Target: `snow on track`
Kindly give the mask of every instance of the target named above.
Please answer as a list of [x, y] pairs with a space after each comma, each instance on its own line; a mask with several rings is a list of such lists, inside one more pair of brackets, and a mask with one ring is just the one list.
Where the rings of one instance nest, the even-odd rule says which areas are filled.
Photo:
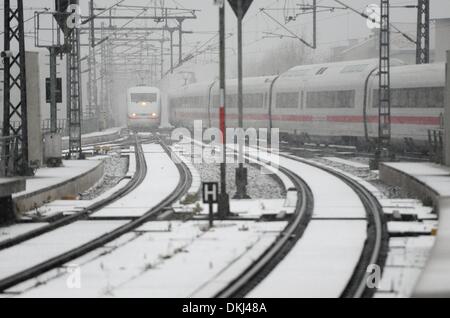
[[[367, 237], [367, 220], [366, 211], [363, 204], [358, 196], [350, 186], [340, 179], [320, 169], [299, 161], [284, 157], [279, 157], [279, 165], [295, 173], [302, 178], [312, 191], [314, 199], [314, 209], [312, 218], [303, 236], [297, 243], [290, 252], [262, 283], [255, 288], [248, 296], [253, 297], [340, 297], [350, 281], [361, 257]], [[260, 151], [259, 156], [270, 161], [273, 156]]]
[[308, 297], [315, 298], [321, 297], [326, 298], [339, 298], [347, 285], [361, 254], [366, 237], [367, 225], [366, 221], [347, 221], [323, 220], [317, 221], [313, 220], [309, 224], [304, 235], [288, 255], [269, 275], [266, 279], [251, 292], [247, 296], [251, 298], [268, 298], [275, 297], [298, 298]]
[[[182, 297], [213, 296], [234, 278], [274, 241], [280, 230], [286, 226], [286, 222], [259, 223], [251, 222], [215, 222], [216, 226], [213, 230], [205, 231], [208, 223], [203, 221], [185, 222], [175, 221], [149, 222], [135, 231], [141, 234], [120, 248], [86, 264], [81, 267], [82, 281], [81, 289], [67, 289], [67, 275], [60, 276], [25, 293], [20, 297]], [[75, 260], [74, 264], [81, 264], [81, 261]], [[110, 245], [117, 245], [114, 241]]]
[[27, 232], [32, 231], [47, 225], [49, 223], [19, 223], [10, 226], [4, 227], [0, 227], [0, 242], [6, 241], [7, 240], [12, 239]]
[[117, 228], [127, 223], [123, 221], [110, 221], [106, 222], [92, 221], [79, 221], [47, 233], [27, 241], [19, 245], [0, 251], [0, 280], [15, 274], [46, 261], [51, 258], [58, 256], [72, 249], [76, 248]]
[[133, 218], [140, 217], [159, 204], [162, 200], [173, 192], [179, 184], [180, 176], [178, 169], [169, 156], [159, 144], [142, 145], [147, 165], [147, 174], [143, 182], [134, 190], [129, 194], [92, 215], [95, 218]]

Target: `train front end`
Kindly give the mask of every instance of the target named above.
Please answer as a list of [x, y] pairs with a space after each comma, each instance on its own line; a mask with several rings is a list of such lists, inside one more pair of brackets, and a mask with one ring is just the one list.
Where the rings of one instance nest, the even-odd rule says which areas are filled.
[[128, 90], [127, 98], [128, 108], [128, 128], [139, 131], [146, 131], [155, 129], [160, 126], [161, 114], [161, 98], [160, 89], [153, 87], [133, 87]]

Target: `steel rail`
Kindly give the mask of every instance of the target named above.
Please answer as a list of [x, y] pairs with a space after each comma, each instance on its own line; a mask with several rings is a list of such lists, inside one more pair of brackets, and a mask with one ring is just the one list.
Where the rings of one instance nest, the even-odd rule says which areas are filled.
[[261, 280], [265, 278], [268, 274], [289, 252], [303, 235], [306, 228], [312, 216], [314, 203], [314, 199], [311, 191], [307, 185], [299, 176], [285, 168], [279, 166], [280, 171], [289, 177], [294, 184], [298, 192], [298, 198], [293, 218], [285, 229], [280, 234], [277, 240], [256, 260], [238, 277], [234, 280], [226, 287], [214, 296], [220, 298], [228, 298], [243, 297], [257, 285]]
[[[188, 168], [184, 163], [175, 163], [180, 174], [180, 180], [175, 190], [165, 198], [156, 206], [140, 217], [106, 234], [83, 245], [27, 269], [3, 279], [0, 282], [0, 293], [8, 289], [27, 280], [31, 279], [51, 270], [60, 267], [69, 262], [94, 250], [101, 247], [127, 233], [134, 230], [140, 226], [151, 220], [164, 210], [168, 206], [172, 204], [188, 191], [192, 181], [192, 177]], [[144, 154], [140, 145], [139, 147], [137, 164], [141, 167], [139, 169], [140, 173], [139, 180], [146, 177], [147, 167]], [[160, 143], [169, 156], [174, 155], [164, 143]]]
[[[369, 265], [377, 265], [382, 269], [386, 259], [388, 244], [387, 230], [382, 207], [376, 198], [360, 183], [347, 175], [330, 168], [304, 160], [298, 157], [286, 155], [280, 156], [306, 164], [322, 170], [340, 179], [352, 188], [363, 203], [369, 220], [368, 235], [361, 257], [350, 280], [341, 296], [343, 298], [353, 298], [372, 297], [376, 290], [368, 288], [367, 283], [371, 273], [368, 269]], [[301, 195], [302, 200], [298, 200], [294, 218], [282, 233], [277, 241], [260, 257], [238, 277], [216, 295], [216, 297], [224, 298], [243, 297], [255, 287], [282, 259], [294, 245], [296, 241], [290, 246], [286, 246], [294, 235], [298, 241], [301, 237], [308, 223], [308, 213], [312, 213], [312, 206], [308, 212], [308, 204], [311, 205], [313, 201], [312, 195], [308, 187], [299, 176], [280, 166], [280, 170], [292, 180]], [[304, 227], [299, 233], [299, 225], [303, 223]], [[271, 263], [273, 268], [268, 268]]]
[[388, 232], [383, 209], [377, 198], [359, 182], [348, 175], [331, 168], [305, 160], [298, 157], [287, 155], [280, 155], [286, 158], [306, 164], [322, 170], [340, 179], [352, 188], [361, 200], [365, 208], [369, 222], [368, 233], [368, 238], [365, 243], [364, 249], [357, 266], [349, 282], [341, 296], [343, 298], [356, 298], [371, 297], [376, 292], [376, 288], [369, 288], [367, 283], [372, 273], [369, 269], [369, 265], [376, 265], [382, 270], [386, 261], [388, 249]]
[[[0, 251], [14, 246], [36, 237], [72, 223], [76, 221], [87, 217], [94, 212], [103, 207], [119, 199], [133, 190], [143, 181], [140, 178], [141, 174], [138, 165], [138, 160], [136, 160], [137, 165], [136, 168], [136, 172], [129, 183], [124, 187], [120, 189], [107, 198], [97, 202], [79, 212], [64, 217], [56, 221], [42, 227], [27, 232], [7, 240], [0, 242]], [[136, 150], [136, 159], [138, 159], [138, 154]], [[137, 140], [135, 144], [138, 150], [137, 144]]]

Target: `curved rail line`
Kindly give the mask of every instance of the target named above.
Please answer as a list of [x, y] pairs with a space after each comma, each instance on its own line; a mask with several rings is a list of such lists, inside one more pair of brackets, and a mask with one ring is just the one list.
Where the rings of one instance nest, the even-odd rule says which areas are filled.
[[42, 227], [27, 232], [10, 239], [0, 242], [0, 251], [4, 249], [9, 248], [41, 235], [52, 231], [87, 217], [94, 212], [119, 199], [133, 191], [138, 186], [139, 186], [145, 177], [147, 171], [142, 171], [142, 164], [139, 160], [139, 151], [143, 152], [139, 146], [139, 142], [137, 139], [131, 143], [135, 144], [136, 154], [136, 173], [131, 179], [129, 183], [122, 188], [118, 190], [109, 197], [97, 202], [82, 210], [71, 215], [63, 217], [62, 218]]
[[[382, 270], [386, 260], [388, 248], [388, 240], [387, 229], [382, 208], [377, 199], [362, 185], [357, 181], [348, 176], [333, 169], [292, 156], [280, 155], [286, 158], [304, 163], [324, 171], [339, 178], [352, 188], [361, 200], [365, 208], [369, 222], [368, 231], [368, 238], [365, 243], [362, 254], [353, 274], [341, 297], [346, 298], [353, 298], [372, 297], [376, 290], [367, 288], [367, 282], [371, 273], [366, 270], [370, 264], [378, 265]], [[302, 200], [298, 200], [294, 218], [281, 234], [279, 239], [259, 258], [237, 278], [215, 296], [220, 298], [242, 297], [252, 290], [284, 257], [302, 236], [311, 217], [313, 209], [313, 199], [311, 191], [301, 178], [294, 173], [280, 166], [280, 170], [287, 175], [294, 183]]]
[[293, 219], [289, 222], [288, 226], [281, 232], [278, 240], [272, 244], [266, 252], [262, 255], [248, 268], [237, 278], [233, 281], [224, 289], [217, 294], [216, 297], [223, 298], [232, 298], [243, 297], [262, 281], [289, 252], [303, 235], [306, 228], [312, 216], [314, 203], [312, 192], [304, 181], [294, 173], [280, 166], [279, 170], [288, 176], [294, 184], [298, 192], [299, 198], [298, 198]]
[[383, 269], [387, 256], [388, 248], [388, 232], [383, 210], [379, 202], [372, 193], [357, 181], [345, 174], [327, 167], [297, 158], [288, 155], [287, 158], [301, 162], [322, 170], [341, 179], [354, 190], [361, 200], [365, 208], [369, 222], [368, 231], [368, 238], [365, 244], [364, 249], [358, 264], [349, 283], [345, 289], [341, 297], [346, 298], [353, 298], [372, 297], [376, 290], [367, 288], [367, 282], [372, 272], [366, 271], [370, 265], [376, 265]]
[[[151, 209], [144, 215], [104, 235], [81, 246], [20, 272], [10, 276], [0, 281], [0, 292], [4, 292], [5, 290], [25, 281], [31, 279], [48, 271], [61, 266], [106, 244], [135, 229], [156, 217], [159, 214], [168, 206], [172, 204], [188, 191], [191, 184], [192, 178], [189, 169], [182, 163], [176, 163], [180, 176], [180, 180], [175, 190], [165, 198], [155, 207]], [[139, 145], [138, 158], [137, 162], [140, 166], [139, 180], [145, 178], [147, 167], [145, 160], [144, 153]], [[164, 150], [171, 156], [172, 152], [166, 145], [162, 143]]]

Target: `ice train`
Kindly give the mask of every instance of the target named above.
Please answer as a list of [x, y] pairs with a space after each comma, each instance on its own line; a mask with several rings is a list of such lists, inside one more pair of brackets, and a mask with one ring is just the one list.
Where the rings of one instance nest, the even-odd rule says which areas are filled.
[[129, 88], [127, 92], [127, 106], [128, 110], [127, 117], [127, 121], [129, 129], [144, 130], [155, 129], [159, 127], [161, 115], [161, 94], [159, 89], [155, 87], [140, 86]]
[[[282, 135], [306, 141], [313, 140], [351, 144], [361, 144], [361, 142], [373, 142], [378, 135], [378, 59], [299, 66], [293, 68], [278, 76], [265, 76], [244, 79], [244, 119], [245, 127], [262, 128], [279, 128]], [[396, 145], [415, 144], [423, 146], [427, 144], [429, 131], [438, 130], [442, 127], [444, 100], [445, 72], [445, 64], [407, 65], [393, 58], [391, 72], [391, 108], [392, 140]], [[219, 127], [219, 81], [203, 83], [194, 83], [168, 93], [170, 121], [174, 126], [192, 127], [194, 120], [202, 120], [204, 126]], [[227, 127], [236, 127], [238, 118], [237, 99], [237, 80], [227, 80], [226, 97]]]

